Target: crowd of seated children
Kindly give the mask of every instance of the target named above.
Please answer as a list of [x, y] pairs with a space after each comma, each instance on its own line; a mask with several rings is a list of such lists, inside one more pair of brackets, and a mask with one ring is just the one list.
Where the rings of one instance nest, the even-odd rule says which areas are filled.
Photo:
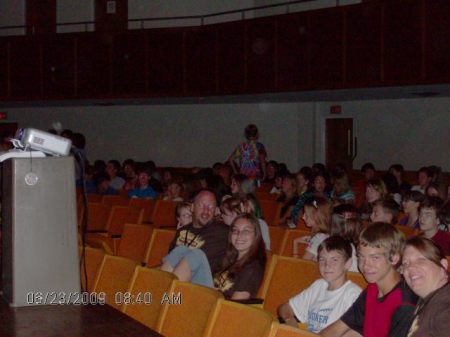
[[307, 227], [311, 228], [311, 235], [294, 239], [293, 244], [293, 256], [298, 258], [298, 243], [308, 243], [304, 254], [301, 258], [308, 260], [317, 260], [317, 251], [320, 243], [330, 235], [331, 229], [331, 225], [332, 205], [328, 199], [321, 197], [315, 197], [305, 202], [304, 207], [303, 218]]
[[208, 287], [214, 287], [221, 291], [226, 298], [236, 300], [245, 300], [256, 297], [257, 292], [263, 279], [266, 261], [265, 246], [262, 237], [259, 224], [256, 218], [250, 214], [244, 213], [236, 217], [232, 223], [229, 231], [227, 248], [223, 256], [220, 267], [215, 271], [213, 271], [208, 261], [206, 254], [200, 249], [190, 248], [183, 245], [178, 246], [169, 253], [164, 259], [164, 269], [173, 272], [181, 281], [188, 281]]
[[288, 220], [290, 220], [290, 215], [294, 206], [295, 206], [298, 200], [297, 189], [297, 180], [295, 175], [288, 173], [286, 173], [283, 178], [282, 185], [281, 194], [277, 200], [282, 206], [279, 213], [278, 217], [279, 221], [279, 224], [283, 225], [287, 224]]
[[350, 242], [339, 236], [331, 236], [323, 241], [319, 246], [318, 251], [318, 263], [320, 274], [322, 278], [315, 281], [306, 289], [297, 295], [289, 299], [287, 303], [281, 305], [278, 309], [278, 314], [282, 321], [291, 326], [297, 327], [299, 322], [306, 323], [308, 331], [318, 333], [326, 327], [339, 319], [355, 301], [361, 292], [361, 288], [348, 279], [346, 275], [352, 264], [352, 248]]
[[421, 237], [413, 237], [407, 240], [403, 255], [401, 269], [406, 282], [415, 294], [420, 298], [414, 315], [414, 319], [408, 332], [408, 337], [426, 337], [430, 336], [439, 337], [447, 337], [450, 330], [450, 287], [448, 269], [448, 261], [443, 253], [431, 240]]
[[394, 226], [384, 223], [373, 223], [361, 231], [358, 247], [358, 259], [359, 269], [368, 283], [367, 287], [345, 313], [335, 322], [320, 332], [321, 336], [330, 337], [349, 336], [355, 333], [367, 337], [383, 337], [406, 336], [414, 318], [417, 297], [403, 280], [397, 269], [401, 263], [401, 256], [404, 244], [404, 236]]

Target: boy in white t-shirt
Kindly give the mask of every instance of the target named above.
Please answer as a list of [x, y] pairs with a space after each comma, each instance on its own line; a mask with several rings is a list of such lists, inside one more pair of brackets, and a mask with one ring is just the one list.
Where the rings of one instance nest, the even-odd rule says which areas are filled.
[[297, 327], [299, 322], [306, 323], [308, 331], [318, 333], [323, 329], [341, 317], [359, 296], [361, 288], [349, 280], [347, 280], [346, 274], [352, 263], [352, 248], [350, 242], [339, 236], [333, 236], [324, 240], [320, 245], [318, 249], [318, 261], [320, 273], [322, 278], [314, 282], [311, 286], [300, 293], [278, 308], [278, 315], [286, 324]]

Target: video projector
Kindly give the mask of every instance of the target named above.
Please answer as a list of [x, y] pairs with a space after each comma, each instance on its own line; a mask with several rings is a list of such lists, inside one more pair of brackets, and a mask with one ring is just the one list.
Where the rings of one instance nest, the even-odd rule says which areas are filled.
[[11, 140], [13, 144], [16, 148], [20, 148], [24, 150], [29, 150], [29, 149], [43, 152], [44, 153], [55, 156], [67, 156], [70, 152], [72, 143], [69, 139], [56, 135], [46, 132], [42, 131], [32, 128], [28, 128], [24, 129], [18, 129], [15, 136], [15, 139]]

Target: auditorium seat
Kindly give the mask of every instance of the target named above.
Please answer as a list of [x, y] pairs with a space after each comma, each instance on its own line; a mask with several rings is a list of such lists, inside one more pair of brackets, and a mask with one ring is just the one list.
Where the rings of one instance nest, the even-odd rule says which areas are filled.
[[169, 246], [175, 236], [175, 230], [167, 229], [154, 229], [146, 252], [145, 262], [148, 267], [154, 267], [160, 265], [162, 262], [162, 258], [168, 254]]
[[274, 322], [274, 318], [267, 311], [247, 305], [220, 299], [217, 304], [214, 310], [210, 316], [204, 337], [246, 337], [250, 336], [255, 337], [266, 337], [270, 332], [271, 327]]
[[[102, 249], [100, 249], [89, 247], [85, 247], [85, 259], [83, 259], [83, 249], [84, 248], [80, 247], [80, 259], [81, 263], [80, 266], [80, 270], [81, 286], [84, 291], [91, 292], [98, 272], [102, 263], [105, 253]], [[87, 279], [87, 288], [86, 285], [86, 277]]]
[[317, 263], [296, 258], [273, 255], [272, 260], [272, 264], [269, 271], [268, 280], [264, 285], [264, 287], [261, 292], [264, 299], [263, 308], [275, 316], [277, 315], [277, 309], [279, 305], [288, 301], [288, 299], [310, 286], [313, 282], [321, 277], [318, 268]]
[[[163, 306], [161, 302], [165, 293], [168, 293], [172, 282], [177, 278], [174, 274], [162, 271], [158, 269], [149, 268], [138, 266], [135, 270], [128, 289], [125, 291], [132, 296], [127, 299], [123, 298], [124, 304], [121, 309], [124, 313], [152, 329], [156, 329], [158, 320]], [[133, 297], [133, 301], [129, 300]], [[151, 297], [149, 302], [149, 296]]]
[[126, 292], [129, 287], [135, 268], [139, 263], [135, 261], [121, 257], [108, 255], [105, 255], [96, 278], [93, 289], [93, 292], [98, 293], [102, 292], [106, 294], [106, 303], [118, 309], [123, 304], [117, 301], [117, 296]]
[[175, 214], [176, 202], [169, 200], [157, 200], [152, 217], [152, 226], [156, 228], [163, 227], [176, 227], [176, 219]]
[[102, 203], [107, 205], [116, 206], [128, 206], [130, 202], [130, 198], [119, 195], [104, 195], [102, 199]]
[[[298, 238], [307, 236], [310, 237], [312, 232], [308, 231], [295, 229], [293, 230], [287, 229], [289, 230], [286, 230], [284, 235], [279, 255], [291, 257], [293, 256], [293, 241]], [[298, 244], [297, 248], [298, 247], [301, 246], [301, 249], [300, 249], [297, 257], [302, 257], [305, 249], [306, 248], [306, 244]]]
[[145, 256], [148, 245], [150, 241], [152, 232], [152, 228], [148, 225], [138, 224], [132, 224], [126, 223], [124, 227], [117, 249], [117, 255], [141, 262], [145, 261]]
[[135, 198], [131, 198], [130, 201], [129, 205], [132, 206], [140, 207], [140, 208], [144, 209], [143, 222], [144, 223], [151, 223], [153, 214], [157, 201], [156, 199], [149, 199]]
[[262, 210], [263, 216], [265, 220], [269, 226], [276, 226], [278, 225], [280, 210], [282, 206], [281, 204], [271, 200], [262, 200], [261, 199], [260, 204]]
[[[168, 293], [169, 297], [174, 296], [180, 296], [180, 302], [178, 306], [176, 302], [165, 302], [162, 309], [157, 328], [156, 330], [161, 334], [165, 336], [176, 337], [182, 337], [186, 336], [193, 337], [202, 337], [204, 333], [208, 320], [209, 316], [219, 299], [223, 299], [222, 293], [215, 289], [176, 280], [173, 283]], [[167, 299], [177, 301], [177, 297]]]
[[271, 246], [271, 250], [273, 254], [278, 254], [280, 253], [283, 242], [284, 237], [287, 230], [288, 229], [282, 228], [284, 227], [269, 226], [269, 233]]

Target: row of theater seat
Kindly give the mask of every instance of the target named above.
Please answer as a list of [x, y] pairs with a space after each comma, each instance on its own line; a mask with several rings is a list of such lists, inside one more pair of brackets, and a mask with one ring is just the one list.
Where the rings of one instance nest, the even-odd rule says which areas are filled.
[[[149, 327], [168, 337], [188, 336], [192, 337], [227, 336], [259, 337], [304, 336], [315, 336], [308, 332], [279, 325], [276, 320], [275, 311], [271, 309], [274, 305], [265, 306], [261, 309], [250, 305], [225, 301], [220, 291], [184, 282], [178, 281], [174, 275], [157, 269], [140, 266], [138, 262], [122, 257], [105, 254], [101, 249], [86, 247], [86, 269], [88, 273], [88, 290], [93, 293], [106, 295], [106, 303], [112, 306]], [[278, 262], [275, 255], [271, 263], [270, 273], [274, 275], [282, 275], [280, 268], [291, 268], [296, 264], [300, 264], [293, 270], [302, 270], [301, 275], [309, 277], [303, 281], [291, 272], [282, 276], [284, 280], [271, 279], [272, 285], [268, 282], [262, 291], [268, 293], [273, 292], [273, 285], [279, 288], [289, 284], [296, 288], [295, 293], [301, 290], [303, 286], [317, 278], [318, 274], [314, 263], [297, 259], [283, 258]], [[276, 298], [266, 298], [265, 302], [276, 302]], [[85, 264], [80, 267], [83, 273]]]

